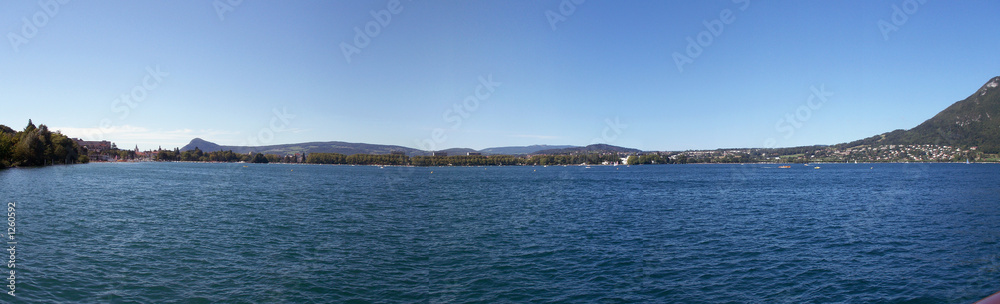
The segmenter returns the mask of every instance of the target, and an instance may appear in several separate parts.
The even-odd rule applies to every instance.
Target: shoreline
[[[424,166],[406,165],[389,165],[367,164],[330,164],[308,163],[286,163],[282,162],[270,163],[252,163],[228,162],[206,161],[116,161],[112,162],[106,161],[92,161],[88,163],[99,164],[119,164],[142,163],[190,163],[221,164],[268,165],[272,164],[295,165],[359,166],[388,167],[561,167],[575,167],[596,166],[607,167],[652,166],[675,165],[800,165],[807,166],[823,164],[824,165],[834,165],[841,164],[845,165],[902,164],[966,164],[965,162],[863,162],[853,163],[831,162],[793,163],[771,162],[741,163],[695,163],[673,164],[642,164],[630,165],[620,164],[616,165],[612,164],[590,164],[582,165],[578,164],[568,165],[538,165],[534,164],[516,165],[473,165]],[[969,162],[968,164],[1000,164],[1000,162]],[[8,167],[11,168],[20,168],[18,167]],[[26,168],[35,168],[33,167],[23,167]]]

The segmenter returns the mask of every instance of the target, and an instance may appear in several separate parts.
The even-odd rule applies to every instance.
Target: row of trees
[[[403,155],[381,155],[361,154],[347,155],[336,153],[310,153],[306,159],[306,163],[325,164],[378,165],[450,166],[497,166],[520,165],[564,165],[612,163],[621,161],[620,156],[616,154],[599,154],[561,155],[537,155],[530,158],[510,155],[497,155],[485,156],[477,155],[467,156],[463,155],[453,156],[418,156],[410,157]]]
[[[621,156],[614,153],[598,154],[600,153],[569,155],[537,155],[529,157],[509,155],[471,156],[462,155],[450,156],[416,156],[412,157],[396,154],[358,154],[348,155],[337,153],[308,153],[304,163],[321,164],[367,165],[402,165],[425,166],[502,166],[525,165],[568,165],[612,163],[621,162]],[[295,163],[299,160],[292,156],[281,156],[273,154],[238,154],[231,151],[204,152],[196,148],[188,151],[168,150],[160,150],[157,154],[156,161],[197,161],[265,163]],[[665,161],[659,161],[655,163],[668,163]]]
[[[589,154],[557,155],[536,155],[531,157],[528,162],[529,164],[546,165],[564,165],[587,164],[600,164],[606,162],[610,163],[621,162],[621,156],[616,153],[607,153],[603,154],[595,153]]]
[[[668,164],[672,162],[669,158],[659,154],[646,154],[638,156],[633,155],[628,157],[627,162],[628,165],[653,164]]]
[[[464,156],[449,156],[445,157],[435,156],[416,156],[411,158],[411,164],[415,166],[447,166],[451,165],[456,166],[501,166],[522,165],[529,164],[531,160],[521,157],[506,155],[480,156],[482,155]]]
[[[223,151],[205,152],[196,147],[195,149],[186,151],[180,151],[176,148],[173,150],[161,150],[157,151],[155,161],[190,161],[213,162],[237,162],[258,163],[281,162],[291,162],[291,157],[283,157],[278,155],[270,154],[265,155],[260,153],[252,154],[254,155],[236,153],[230,150]]]
[[[4,125],[0,125],[0,168],[16,166],[41,166],[57,164],[89,163],[86,150],[71,139],[60,133],[49,131],[47,126],[43,124],[37,127],[29,120],[28,125],[21,131],[16,131]]]
[[[300,162],[316,164],[443,166],[503,166],[526,165],[566,165],[619,163],[626,154],[612,153],[600,153],[521,156],[508,155],[472,156],[459,155],[455,156],[417,156],[411,157],[395,154],[358,154],[348,155],[337,153],[310,153],[303,161],[293,156],[281,156],[273,154],[238,154],[231,151],[219,151],[207,153],[197,149],[181,152],[177,151],[161,150],[156,159],[162,161],[198,161],[268,163],[296,163]],[[755,149],[748,152],[732,152],[713,154],[688,155],[684,153],[652,153],[628,156],[625,165],[705,163],[750,163],[776,160],[763,157],[785,153],[805,152],[798,158],[785,158],[780,161],[787,162],[804,162],[824,160],[827,150],[810,150],[818,147],[796,147],[775,149]],[[801,157],[802,155],[815,157]]]

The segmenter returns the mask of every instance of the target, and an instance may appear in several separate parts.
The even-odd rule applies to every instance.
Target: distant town
[[[801,148],[763,149],[735,149],[692,151],[678,152],[670,157],[674,159],[685,158],[689,161],[704,163],[753,163],[757,162],[772,163],[805,163],[828,162],[964,162],[968,160],[995,162],[999,160],[995,154],[989,154],[977,153],[977,146],[964,149],[956,147],[937,145],[884,145],[882,146],[860,146],[847,148],[825,147],[820,146]]]
[[[146,150],[121,148],[115,143],[107,140],[93,141],[67,137],[58,131],[51,131],[44,125],[35,126],[30,120],[21,132],[0,124],[0,168],[13,167],[26,167],[94,162],[210,162],[269,163],[297,163],[396,166],[495,166],[528,165],[631,165],[709,163],[829,163],[1000,162],[1000,141],[992,130],[958,136],[959,132],[942,132],[943,127],[928,128],[940,124],[933,119],[911,130],[899,130],[848,143],[829,146],[822,145],[784,148],[755,148],[673,151],[649,151],[603,144],[584,146],[554,146],[544,145],[488,148],[481,150],[458,148],[436,151],[425,151],[401,146],[338,142],[317,142],[263,146],[223,146],[198,138],[181,148]],[[900,144],[900,142],[947,142],[958,143],[953,145],[921,144]],[[983,146],[968,143],[983,143]]]

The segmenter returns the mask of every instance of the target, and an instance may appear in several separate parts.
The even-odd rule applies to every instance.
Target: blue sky
[[[122,147],[179,147],[196,137],[226,145],[257,145],[320,141],[341,141],[399,145],[428,149],[549,144],[585,145],[598,142],[650,150],[671,150],[835,144],[915,125],[974,92],[991,77],[1000,75],[1000,27],[996,27],[1000,2],[992,1],[597,1],[398,1],[250,1],[99,1],[5,1],[0,9],[0,29],[7,39],[0,46],[0,122],[20,130],[29,118],[75,137],[112,140]],[[679,70],[675,53],[690,58]],[[345,44],[359,50],[345,57]]]

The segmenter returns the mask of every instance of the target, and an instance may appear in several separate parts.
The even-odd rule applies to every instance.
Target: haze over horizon
[[[781,147],[841,143],[915,126],[972,93],[1000,71],[996,21],[1000,2],[878,1],[816,2],[739,0],[632,3],[569,0],[528,2],[324,1],[267,2],[189,1],[159,2],[41,0],[3,3],[0,20],[8,41],[0,47],[0,123],[19,130],[31,119],[72,137],[114,141],[119,147],[147,149],[180,147],[197,137],[222,145],[266,145],[321,141],[340,141],[404,146],[428,150],[534,145],[586,145],[598,142],[650,151],[776,146]]]

